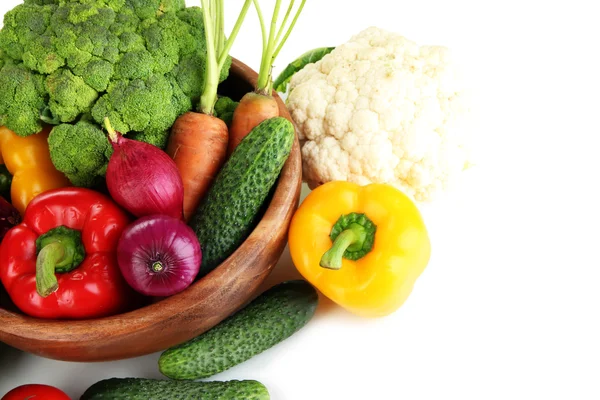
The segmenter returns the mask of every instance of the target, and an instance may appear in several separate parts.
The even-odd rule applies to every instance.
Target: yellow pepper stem
[[[367,232],[364,227],[356,223],[352,223],[338,235],[334,241],[332,247],[321,257],[320,264],[321,267],[335,270],[339,270],[342,265],[342,259],[347,250],[361,249],[367,237]]]

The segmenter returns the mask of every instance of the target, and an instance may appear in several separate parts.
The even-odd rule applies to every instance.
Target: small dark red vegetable
[[[20,223],[21,217],[19,213],[15,207],[2,197],[0,197],[0,243],[5,235],[11,228]]]
[[[183,209],[183,183],[176,164],[166,153],[151,144],[124,138],[120,133],[113,130],[107,117],[105,123],[114,152],[109,161],[106,174],[106,183],[110,194],[117,203],[137,217],[160,214],[182,219]]]
[[[125,279],[133,289],[147,296],[169,296],[182,291],[192,283],[198,274],[202,257],[200,244],[193,230],[180,219],[162,215],[142,217],[132,224],[123,232],[118,245],[118,264]]]

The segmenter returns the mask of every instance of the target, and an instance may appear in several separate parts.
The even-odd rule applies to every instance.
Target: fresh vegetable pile
[[[306,0],[275,3],[271,20],[266,21],[258,0],[244,0],[231,32],[225,33],[225,0],[200,0],[201,7],[186,7],[184,0],[26,0],[5,15],[0,40],[0,280],[11,301],[23,313],[39,319],[82,320],[110,316],[145,306],[155,299],[176,295],[214,270],[238,249],[257,225],[295,142],[294,124],[281,116],[274,90],[288,92],[287,105],[299,130],[305,180],[313,190],[294,214],[287,237],[293,262],[305,279],[278,283],[209,331],[162,352],[156,368],[168,379],[116,378],[97,382],[84,393],[81,399],[269,399],[268,389],[258,381],[196,382],[232,368],[288,338],[311,321],[318,304],[317,290],[350,312],[365,317],[381,317],[395,312],[406,300],[429,261],[431,244],[416,201],[428,200],[469,164],[466,143],[461,133],[464,104],[451,75],[446,49],[434,46],[420,47],[393,33],[372,27],[339,46],[306,51],[273,81],[272,66],[300,16]],[[250,9],[255,9],[262,35],[261,65],[254,89],[237,100],[221,95],[220,85],[229,75],[231,49]],[[32,396],[61,399],[69,398],[58,389],[43,385],[26,385],[6,394],[3,400]]]
[[[11,194],[2,204],[2,245],[0,249],[0,279],[12,302],[25,314],[40,318],[81,319],[109,316],[142,306],[154,298],[177,294],[208,272],[237,249],[260,218],[261,209],[290,152],[294,131],[290,122],[276,115],[251,131],[238,150],[227,156],[228,126],[214,115],[219,84],[228,74],[231,58],[228,53],[252,2],[247,0],[229,37],[225,41],[223,1],[203,1],[202,7],[185,8],[183,1],[27,1],[6,14],[4,27],[0,32],[2,67],[0,82],[0,148],[5,168],[2,173],[5,196]],[[210,162],[215,152],[201,140],[211,141],[211,124],[220,127],[223,143],[219,163]],[[230,224],[224,219],[240,211],[245,219],[235,224],[237,231],[206,229],[204,224]],[[269,160],[257,156],[270,146],[277,146],[278,156]],[[192,113],[206,118],[204,122],[194,121],[181,130],[181,122]],[[227,115],[237,103],[229,99],[221,101],[220,112]],[[189,226],[184,219],[184,211],[197,215]],[[239,202],[232,204],[222,195],[233,196],[236,189]],[[201,115],[189,111],[197,104]],[[244,164],[257,161],[254,170]]]

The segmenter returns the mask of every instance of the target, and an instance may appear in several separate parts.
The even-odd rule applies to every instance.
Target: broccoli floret
[[[180,10],[185,8],[186,7],[185,0],[161,0],[160,3],[159,8],[159,12],[164,13]]]
[[[98,100],[92,110],[92,115],[98,124],[101,124],[105,117],[109,117],[115,129],[123,133],[127,133],[131,131],[152,134],[161,133],[168,130],[173,124],[174,120],[173,116],[182,114],[191,108],[191,101],[183,93],[173,80],[161,75],[154,75],[146,80],[137,79],[118,81],[110,85],[106,94]]]
[[[168,130],[163,132],[151,133],[142,132],[144,133],[133,132],[128,135],[128,138],[151,144],[163,150],[166,149],[170,133]]]
[[[113,64],[105,60],[98,58],[94,58],[87,63],[82,65],[80,65],[73,70],[74,74],[82,78],[87,85],[99,92],[105,92],[114,73]]]
[[[219,98],[215,104],[214,109],[215,116],[222,120],[229,126],[233,118],[233,114],[239,103],[235,101],[228,97],[223,96]]]
[[[185,7],[185,0],[128,0],[128,4],[133,8],[137,16],[142,19],[152,18],[160,14],[181,9]]]
[[[1,90],[10,94],[10,96],[4,96],[0,95],[0,125],[5,125],[18,134],[24,136],[39,132],[42,128],[40,117],[40,110],[44,107],[46,94],[43,77],[33,73],[22,64],[14,64],[9,60],[4,59],[5,63],[0,72],[0,86]]]
[[[47,90],[49,94],[49,108],[53,116],[62,122],[72,122],[81,114],[89,112],[91,108],[98,96],[97,92],[85,83],[83,79],[74,75],[69,70],[61,69],[48,76],[45,82]]]
[[[38,40],[46,32],[52,16],[57,7],[52,5],[41,6],[35,5],[21,4],[9,11],[4,16],[4,26],[0,32],[0,46],[8,56],[15,60],[22,61],[25,46],[29,45]]]
[[[75,186],[90,187],[94,186],[100,182],[105,174],[108,162],[113,151],[104,132],[94,123],[85,120],[81,120],[74,124],[61,124],[53,128],[48,138],[51,160],[58,170],[62,171]]]

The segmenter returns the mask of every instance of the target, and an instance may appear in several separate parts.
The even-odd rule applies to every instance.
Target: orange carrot
[[[252,0],[246,0],[243,6],[237,21],[227,41],[224,40],[224,0],[201,0],[203,11],[203,16],[207,47],[207,56],[204,89],[200,99],[199,112],[187,112],[178,118],[171,129],[166,152],[175,161],[183,181],[184,193],[184,218],[187,222],[193,214],[214,180],[226,158],[229,135],[227,125],[220,119],[214,116],[214,106],[216,102],[220,75],[232,45],[244,19]]]
[[[265,120],[271,118],[279,116],[279,110],[277,102],[274,97],[252,92],[243,96],[234,112],[231,124],[229,128],[229,139],[228,154],[229,156],[245,136],[255,127]]]
[[[184,201],[183,206],[184,218],[187,222],[198,206],[201,199],[208,189],[225,161],[228,138],[227,125],[221,120],[215,117],[204,114],[192,112],[187,112],[177,119],[172,128],[169,142],[166,151],[169,156],[174,160],[179,169],[184,184]]]
[[[272,96],[273,83],[272,78],[272,66],[277,56],[291,32],[304,6],[306,0],[302,0],[291,23],[283,37],[284,29],[293,9],[295,0],[291,0],[281,25],[277,31],[277,20],[282,0],[276,0],[268,38],[266,28],[258,0],[254,0],[255,7],[257,12],[261,28],[263,43],[261,64],[255,91],[247,94],[242,98],[234,113],[230,127],[228,152],[229,156],[240,142],[252,129],[265,120],[279,115],[278,104]]]

